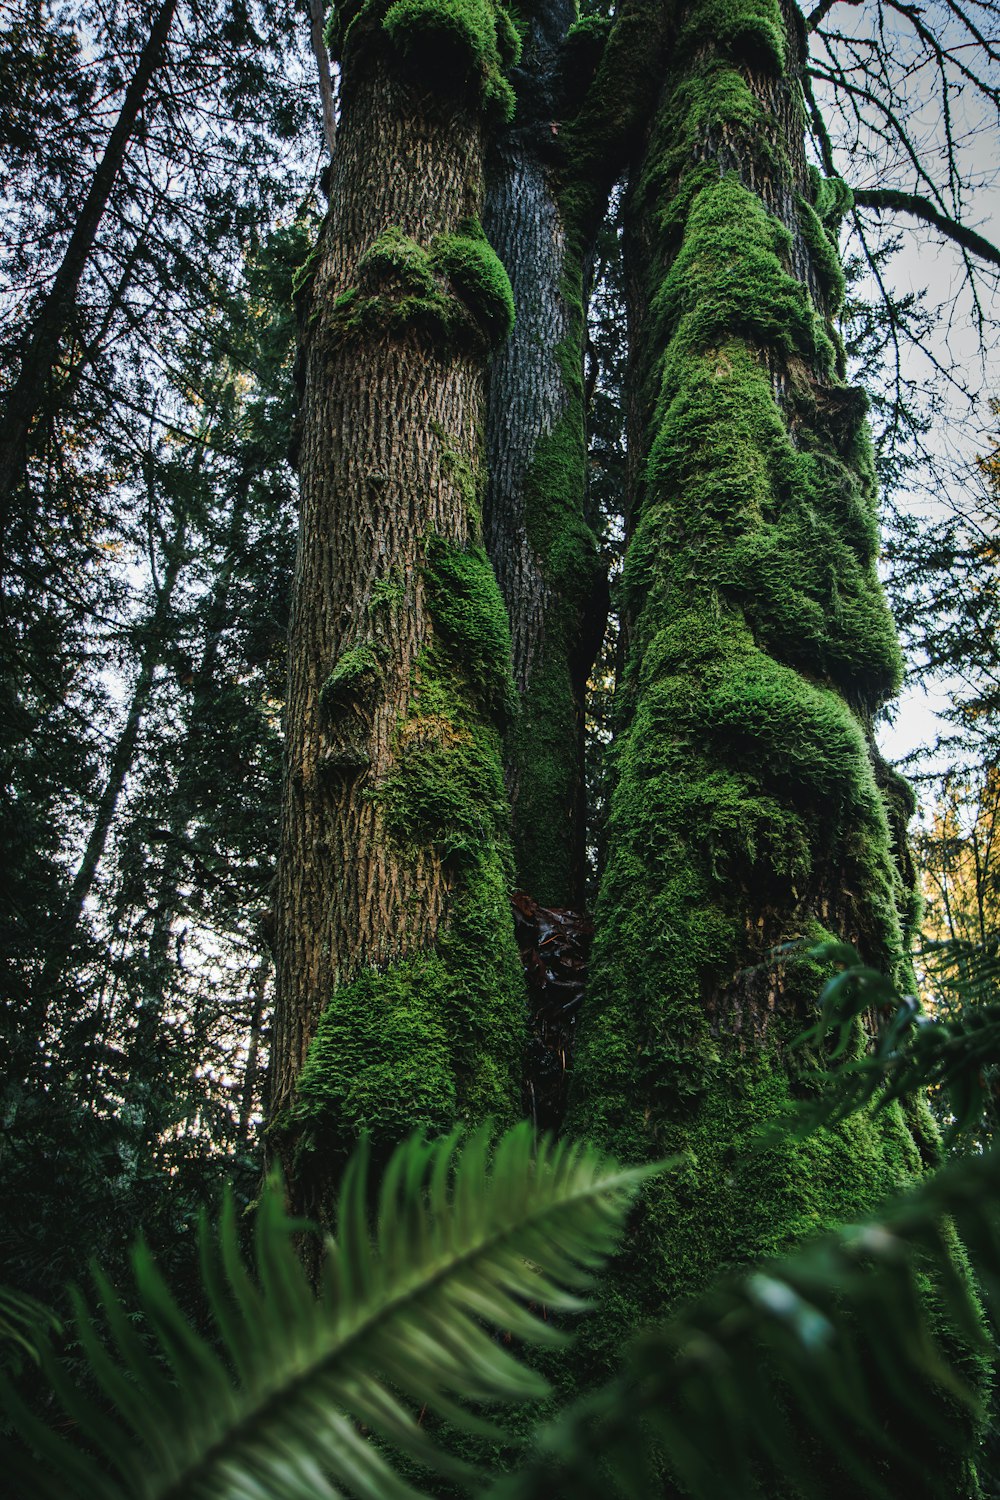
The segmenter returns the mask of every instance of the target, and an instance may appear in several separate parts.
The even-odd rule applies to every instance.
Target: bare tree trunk
[[[263,957],[254,975],[247,1056],[240,1098],[240,1106],[236,1134],[237,1142],[245,1146],[250,1139],[250,1129],[254,1105],[257,1095],[260,1073],[259,1064],[268,979],[271,971],[271,963],[269,957]]]
[[[308,0],[311,45],[317,65],[323,114],[324,136],[329,154],[333,154],[336,136],[336,114],[329,54],[324,35],[327,9],[322,0]]]
[[[94,245],[96,234],[121,167],[153,74],[162,63],[177,0],[164,0],[153,22],[107,144],[52,285],[26,335],[19,376],[8,394],[0,427],[0,538],[6,538],[12,496],[25,471],[29,432],[58,359],[61,342],[73,312],[77,288]]]

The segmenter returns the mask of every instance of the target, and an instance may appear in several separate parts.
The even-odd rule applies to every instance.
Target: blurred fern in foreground
[[[518,1342],[558,1344],[567,1338],[546,1317],[583,1310],[580,1294],[614,1247],[631,1200],[653,1167],[624,1170],[585,1146],[535,1140],[525,1124],[492,1142],[487,1132],[430,1144],[417,1137],[396,1150],[381,1184],[374,1230],[364,1153],[348,1167],[317,1295],[301,1268],[279,1185],[264,1192],[256,1220],[255,1272],[243,1262],[231,1202],[216,1236],[202,1226],[202,1279],[217,1331],[216,1350],[188,1325],[144,1248],[134,1254],[138,1306],[153,1340],[144,1344],[122,1299],[97,1275],[98,1317],[77,1297],[76,1328],[99,1395],[84,1397],[45,1346],[41,1330],[17,1329],[41,1359],[65,1416],[45,1425],[5,1386],[10,1438],[1,1459],[20,1496],[84,1500],[321,1500],[347,1494],[363,1500],[410,1500],[460,1488],[498,1500],[577,1500],[618,1495],[641,1500],[662,1492],[664,1469],[691,1500],[793,1495],[818,1500],[852,1494],[899,1500],[884,1474],[907,1474],[907,1500],[936,1495],[956,1500],[901,1433],[924,1432],[929,1443],[961,1453],[982,1413],[974,1366],[993,1352],[1000,1325],[1000,1149],[954,1160],[871,1221],[818,1239],[780,1261],[728,1279],[625,1348],[618,1377],[544,1426],[512,1474],[491,1477],[447,1451],[429,1410],[459,1430],[510,1440],[483,1412],[494,1403],[535,1401],[549,1393],[545,1381],[517,1357]],[[1000,1048],[993,1022],[941,1029],[855,962],[824,991],[819,1018],[808,1039],[834,1055],[862,1010],[876,1009],[882,1024],[871,1054],[859,1060],[845,1045],[816,1108],[787,1126],[802,1131],[935,1080],[955,1089],[959,1127],[970,1118],[983,1056],[996,1061]],[[984,1303],[976,1303],[956,1252],[956,1229],[972,1264]]]

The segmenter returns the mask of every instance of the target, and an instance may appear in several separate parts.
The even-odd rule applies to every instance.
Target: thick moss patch
[[[488,242],[478,220],[469,219],[459,233],[436,236],[426,249],[396,225],[388,228],[379,235],[358,262],[358,284],[344,292],[333,305],[327,336],[337,339],[389,332],[422,331],[435,353],[446,358],[458,347],[494,348],[510,334],[514,319],[513,295],[506,270]]]
[[[320,702],[325,715],[332,717],[343,709],[353,705],[364,707],[370,704],[382,679],[384,652],[375,641],[366,641],[347,650],[339,658],[321,689]]]
[[[372,48],[396,64],[407,79],[446,97],[467,99],[483,108],[489,116],[506,122],[514,115],[514,92],[505,74],[520,58],[520,37],[508,9],[492,0],[360,0],[343,0],[333,6],[324,36],[334,55],[354,67]]]
[[[337,989],[321,1018],[298,1084],[290,1119],[303,1161],[313,1153],[326,1171],[342,1163],[364,1130],[381,1154],[417,1125],[438,1132],[458,1120],[513,1120],[518,1113],[526,1020],[524,980],[509,910],[512,869],[508,803],[503,776],[499,725],[511,709],[510,640],[502,598],[481,547],[460,548],[434,537],[427,542],[423,576],[434,637],[417,662],[409,707],[397,730],[393,768],[372,791],[384,833],[403,860],[434,857],[444,863],[449,894],[435,945],[379,970],[366,970]]]
[[[584,1331],[593,1376],[611,1364],[622,1337],[728,1267],[744,1266],[875,1207],[922,1171],[921,1152],[902,1110],[853,1117],[834,1129],[759,1151],[757,1132],[815,1086],[816,1062],[788,1048],[807,1022],[825,975],[810,961],[776,963],[777,945],[836,934],[902,983],[910,977],[904,937],[913,913],[912,871],[899,853],[906,811],[869,745],[872,716],[900,679],[900,655],[877,575],[876,499],[864,400],[841,384],[830,314],[842,289],[834,238],[846,195],[835,182],[796,183],[760,100],[748,88],[747,63],[771,76],[784,66],[784,21],[776,3],[698,4],[687,14],[677,72],[664,97],[632,199],[651,310],[639,356],[648,455],[621,587],[630,647],[619,695],[606,867],[598,904],[590,983],[580,1024],[568,1123],[628,1160],[683,1153],[684,1168],[652,1185],[597,1318]],[[780,223],[749,185],[767,173],[774,200],[798,206],[794,224]],[[805,244],[822,307],[793,273]],[[915,1433],[914,1444],[941,1468],[932,1440]]]

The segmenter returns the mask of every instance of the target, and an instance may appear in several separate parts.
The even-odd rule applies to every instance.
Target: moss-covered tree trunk
[[[488,4],[438,5],[435,0],[372,1],[338,17],[345,83],[330,202],[303,307],[305,377],[300,455],[302,510],[291,627],[285,800],[275,915],[277,998],[271,1065],[271,1125],[303,1199],[321,1209],[323,1192],[363,1129],[383,1148],[421,1123],[433,1132],[464,1118],[509,1117],[517,1110],[524,999],[509,910],[509,812],[500,763],[500,730],[512,706],[509,635],[503,605],[481,543],[479,511],[485,363],[490,348],[508,333],[512,314],[509,281],[481,230],[484,134],[489,117],[508,112],[511,96],[501,71],[517,44],[506,14]]]
[[[585,703],[588,675],[600,643],[606,615],[606,587],[594,529],[586,508],[586,447],[583,381],[583,267],[578,245],[570,241],[559,198],[559,121],[566,98],[567,33],[576,11],[571,0],[541,6],[529,22],[523,65],[512,75],[518,97],[515,121],[495,142],[488,162],[486,228],[511,277],[516,311],[515,330],[491,367],[487,411],[488,482],[485,515],[486,545],[506,603],[512,631],[514,677],[521,707],[506,744],[508,781],[513,807],[517,882],[544,904],[580,907],[583,901],[586,814],[583,766]]]
[[[914,894],[901,874],[899,797],[872,750],[872,717],[900,680],[900,653],[876,571],[876,494],[863,395],[843,384],[843,357],[831,320],[844,290],[836,238],[847,189],[806,167],[799,72],[803,41],[798,14],[776,0],[693,0],[679,11],[670,69],[628,199],[630,284],[642,299],[634,314],[635,403],[643,450],[622,588],[629,646],[620,689],[613,800],[587,1005],[581,1023],[570,1121],[628,1159],[687,1153],[686,1164],[650,1190],[593,1343],[597,1361],[614,1352],[624,1327],[655,1317],[728,1266],[750,1264],[833,1222],[855,1218],[922,1169],[920,1148],[899,1109],[855,1117],[834,1131],[755,1153],[755,1133],[809,1085],[810,1061],[788,1050],[825,978],[819,965],[800,956],[776,963],[776,947],[837,937],[853,942],[868,963],[903,979]]]

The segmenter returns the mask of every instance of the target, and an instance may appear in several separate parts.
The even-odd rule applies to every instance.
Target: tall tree
[[[19,375],[7,396],[0,428],[0,534],[6,534],[12,492],[23,478],[28,446],[28,434],[56,364],[61,343],[73,313],[77,290],[95,243],[97,232],[121,169],[153,76],[163,60],[178,0],[164,0],[155,15],[124,95],[120,110],[78,216],[54,280],[24,337]]]
[[[481,543],[482,433],[486,352],[511,329],[510,281],[480,227],[486,121],[509,115],[513,97],[502,71],[519,49],[507,12],[488,2],[454,8],[428,0],[401,0],[336,12],[344,76],[330,203],[303,309],[305,368],[300,452],[301,516],[291,622],[283,831],[275,914],[278,989],[271,1064],[272,1115],[282,1125],[298,1194],[324,1211],[335,1174],[363,1128],[384,1149],[414,1121],[438,1131],[457,1118],[510,1117],[518,1110],[524,1000],[507,896],[512,876],[498,729],[511,710],[510,637],[503,605]]]
[[[808,1066],[786,1050],[822,977],[813,963],[774,957],[784,945],[841,938],[854,943],[872,965],[903,980],[914,895],[897,855],[909,804],[871,745],[874,713],[899,682],[901,656],[876,572],[876,499],[862,392],[847,386],[833,318],[844,290],[835,244],[848,189],[808,168],[800,85],[805,35],[796,11],[760,2],[723,19],[717,6],[690,4],[679,11],[667,78],[626,201],[626,252],[631,262],[634,408],[643,463],[632,495],[623,587],[627,652],[619,693],[607,870],[601,887],[594,956],[574,1079],[573,1122],[630,1158],[690,1150],[692,1163],[676,1184],[652,1195],[620,1273],[631,1322],[697,1286],[710,1267],[764,1254],[877,1200],[922,1167],[918,1143],[900,1115],[852,1121],[847,1139],[830,1136],[762,1158],[748,1149],[758,1126],[808,1083]]]

